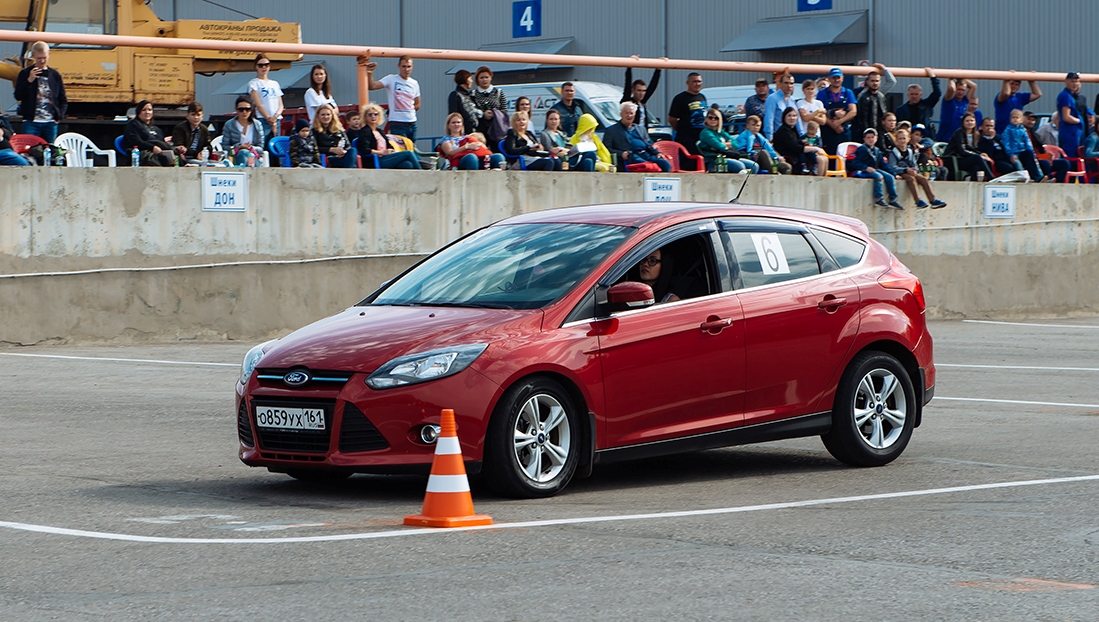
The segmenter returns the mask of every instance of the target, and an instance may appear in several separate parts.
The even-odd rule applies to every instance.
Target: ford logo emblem
[[[284,376],[283,380],[286,385],[295,387],[303,385],[310,381],[310,376],[308,372],[299,370],[295,370],[288,373]]]

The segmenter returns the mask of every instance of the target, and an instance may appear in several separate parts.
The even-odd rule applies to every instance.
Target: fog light
[[[430,425],[424,425],[421,429],[420,436],[422,441],[426,444],[434,444],[439,436],[441,430],[440,426],[428,424]]]

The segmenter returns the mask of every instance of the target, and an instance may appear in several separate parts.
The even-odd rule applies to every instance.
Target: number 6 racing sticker
[[[789,274],[790,270],[785,254],[777,234],[773,233],[752,233],[751,235],[764,275]]]

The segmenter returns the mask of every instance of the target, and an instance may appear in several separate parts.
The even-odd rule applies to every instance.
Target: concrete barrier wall
[[[200,172],[195,169],[29,169],[0,170],[0,342],[26,344],[52,341],[165,340],[204,338],[253,339],[284,332],[356,302],[381,282],[455,237],[506,216],[560,206],[642,200],[644,176],[631,174],[483,172],[430,172],[269,169],[249,170],[249,208],[243,213],[201,211]],[[1099,286],[1092,277],[1099,266],[1099,186],[1017,185],[1017,213],[1013,220],[983,218],[983,183],[936,182],[936,192],[951,205],[943,210],[912,209],[897,211],[871,207],[871,183],[865,180],[759,176],[749,179],[740,202],[797,207],[856,216],[923,279],[932,317],[1091,313],[1099,309]],[[681,175],[684,200],[725,202],[735,195],[744,177],[731,175]]]

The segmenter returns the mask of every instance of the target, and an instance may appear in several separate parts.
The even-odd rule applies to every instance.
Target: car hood
[[[301,366],[316,369],[370,373],[393,358],[453,345],[493,342],[512,335],[541,330],[542,310],[510,310],[417,306],[366,306],[351,308],[302,328],[272,343],[258,366],[265,368],[287,368]]]

